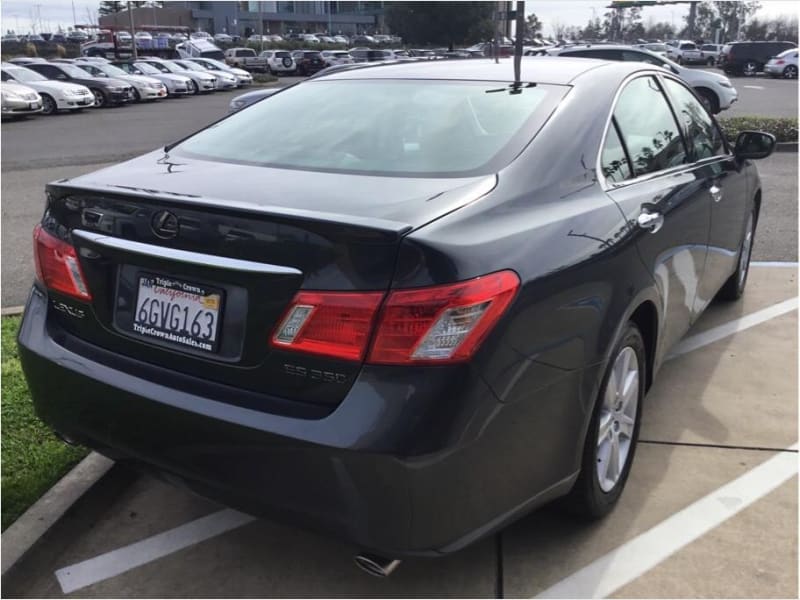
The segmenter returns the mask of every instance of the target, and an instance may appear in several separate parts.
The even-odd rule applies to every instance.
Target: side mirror
[[[743,131],[737,136],[734,149],[735,156],[740,159],[762,159],[771,155],[774,150],[776,142],[776,138],[772,135],[764,132],[756,131]]]

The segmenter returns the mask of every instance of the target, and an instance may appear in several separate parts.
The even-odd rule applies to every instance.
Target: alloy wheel
[[[753,61],[749,61],[744,65],[743,70],[745,76],[755,76],[758,70],[758,64]]]
[[[55,102],[49,95],[44,94],[40,97],[42,97],[42,104],[43,108],[42,110],[42,114],[47,115],[51,115],[55,113],[57,109]]]
[[[100,108],[105,106],[106,102],[105,97],[102,92],[98,89],[91,89],[94,96],[95,103],[95,107]]]
[[[634,432],[640,392],[640,368],[637,354],[632,346],[624,346],[617,355],[608,380],[600,411],[597,441],[597,475],[600,488],[607,493],[614,489],[621,477],[630,453]]]
[[[784,70],[783,74],[784,78],[789,79],[796,79],[798,76],[798,67],[794,65],[788,65]]]
[[[191,79],[192,89],[192,94],[199,94],[199,87],[196,81],[192,80]]]
[[[136,88],[134,86],[133,91],[134,101],[137,102],[141,102],[141,98],[140,94]]]

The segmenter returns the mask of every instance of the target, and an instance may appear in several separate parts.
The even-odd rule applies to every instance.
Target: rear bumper
[[[543,406],[565,413],[579,385],[580,374],[576,372],[537,392],[531,402],[499,403],[486,385],[465,366],[456,372],[424,367],[411,372],[390,367],[365,367],[343,402],[330,413],[314,419],[283,416],[219,402],[200,393],[190,393],[162,384],[164,369],[94,348],[90,358],[78,350],[54,318],[48,318],[48,298],[36,289],[29,298],[19,336],[20,357],[38,415],[58,432],[115,458],[142,464],[199,493],[254,515],[279,519],[346,539],[359,547],[391,556],[436,555],[458,550],[539,505],[567,492],[574,481],[574,460],[553,443],[554,425]]]

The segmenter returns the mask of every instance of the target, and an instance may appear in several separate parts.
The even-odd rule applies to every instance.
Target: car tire
[[[744,293],[748,275],[753,243],[757,221],[757,215],[754,209],[749,215],[738,256],[736,269],[717,294],[717,299],[729,302],[739,300]]]
[[[94,96],[95,105],[94,103],[95,108],[101,108],[106,107],[108,103],[106,97],[102,91],[102,90],[96,88],[92,88],[91,91]]]
[[[696,90],[703,104],[710,113],[715,114],[720,113],[720,104],[717,95],[712,91],[705,88],[698,88]]]
[[[580,474],[564,503],[571,513],[585,519],[599,519],[611,512],[624,489],[634,457],[639,433],[645,388],[647,364],[644,340],[637,325],[629,321],[625,326],[621,336],[613,351],[604,375],[585,441]]]
[[[137,89],[133,86],[133,96],[134,102],[138,102],[137,103],[142,101],[140,94]]]
[[[743,74],[747,77],[754,77],[758,72],[759,68],[759,64],[754,61],[747,61],[743,66]]]
[[[783,71],[783,77],[786,79],[797,79],[798,75],[798,67],[795,65],[788,65]]]
[[[683,58],[680,56],[678,56],[676,60],[677,64],[682,65],[684,64]]]
[[[198,95],[200,91],[197,82],[191,79],[192,95]]]
[[[709,66],[714,66],[716,63],[715,59],[713,57],[709,57],[706,61],[706,64]]]
[[[54,99],[50,95],[46,94],[41,94],[42,102],[42,110],[41,114],[46,115],[51,115],[56,114],[57,110],[57,105]]]

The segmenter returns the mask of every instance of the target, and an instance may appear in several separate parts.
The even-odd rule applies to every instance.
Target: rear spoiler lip
[[[395,243],[414,229],[411,224],[384,219],[343,214],[305,210],[227,200],[197,195],[184,194],[141,188],[103,184],[86,184],[74,185],[66,181],[58,180],[45,185],[49,195],[60,197],[71,193],[112,194],[132,198],[184,204],[188,206],[201,207],[252,213],[265,217],[289,218],[332,225],[344,225],[348,227],[379,232],[393,237]]]

